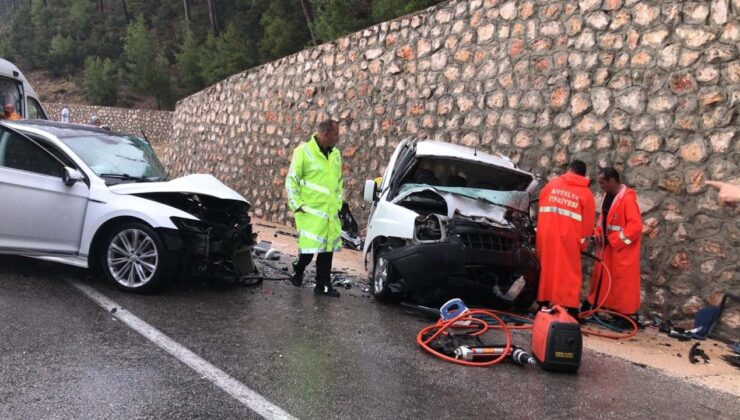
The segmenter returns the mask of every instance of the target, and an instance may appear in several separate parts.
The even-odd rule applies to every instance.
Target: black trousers
[[[326,286],[330,285],[330,276],[333,256],[333,252],[326,252],[322,253],[318,253],[316,264],[316,284],[320,286]],[[312,261],[314,254],[299,254],[299,257],[297,265],[297,270],[303,272],[308,265]]]

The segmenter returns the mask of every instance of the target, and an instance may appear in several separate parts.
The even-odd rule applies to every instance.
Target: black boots
[[[304,272],[304,268],[300,268],[299,265],[298,261],[294,262],[293,262],[292,266],[293,270],[293,274],[290,280],[291,284],[296,287],[301,287],[303,279]]]
[[[321,285],[317,283],[314,289],[314,293],[318,295],[324,295],[332,297],[340,297],[340,293],[330,285]]]

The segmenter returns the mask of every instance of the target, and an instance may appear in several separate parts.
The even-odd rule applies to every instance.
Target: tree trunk
[[[190,27],[191,20],[190,9],[190,4],[189,0],[183,0],[183,4],[185,17],[186,24],[189,29]]]
[[[104,14],[104,0],[98,0],[98,6],[99,12],[100,14]],[[46,0],[44,0],[44,4],[46,4]]]
[[[122,7],[125,20],[127,25],[130,23],[130,17],[128,11],[126,0],[121,0],[122,2]]]
[[[208,5],[210,22],[211,26],[214,36],[219,36],[220,32],[219,24],[218,19],[218,12],[217,7],[216,0],[207,0]]]
[[[314,17],[312,9],[309,0],[300,0],[311,38],[314,45],[318,45],[318,41],[313,29],[314,23]]]

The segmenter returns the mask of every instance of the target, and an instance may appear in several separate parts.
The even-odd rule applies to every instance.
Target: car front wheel
[[[105,248],[101,254],[101,266],[107,279],[112,282],[120,289],[125,291],[146,293],[159,289],[168,278],[170,264],[169,257],[163,242],[158,234],[150,227],[141,223],[132,222],[120,225],[111,231],[105,241]]]
[[[372,276],[370,280],[370,288],[376,301],[385,303],[393,301],[393,293],[389,286],[393,282],[395,281],[395,272],[388,260],[383,256],[387,249],[379,249],[374,262]]]

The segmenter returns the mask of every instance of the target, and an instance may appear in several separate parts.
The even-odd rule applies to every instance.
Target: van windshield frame
[[[16,79],[3,76],[0,76],[0,107],[1,107],[8,103],[12,103],[15,107],[15,111],[21,115],[24,115],[24,103],[25,93],[22,81]],[[10,94],[15,94],[9,98]],[[10,98],[13,102],[8,102]],[[15,90],[11,89],[15,86]]]

